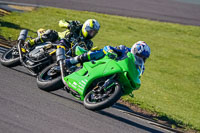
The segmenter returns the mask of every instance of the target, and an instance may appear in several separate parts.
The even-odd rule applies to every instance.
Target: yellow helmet
[[[85,22],[82,27],[82,33],[85,38],[92,39],[98,32],[100,28],[100,25],[97,20],[93,19],[89,19],[86,21]]]

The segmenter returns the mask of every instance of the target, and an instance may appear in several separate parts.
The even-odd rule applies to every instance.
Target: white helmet
[[[143,59],[144,63],[146,59],[149,58],[151,52],[150,51],[150,47],[143,41],[139,41],[137,42],[133,45],[131,49],[131,53],[132,53],[137,56]]]

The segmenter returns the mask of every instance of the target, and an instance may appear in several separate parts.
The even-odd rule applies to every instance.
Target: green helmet
[[[93,19],[89,19],[86,21],[85,22],[82,27],[82,33],[84,37],[88,39],[92,39],[98,32],[100,28],[100,25],[97,20]]]

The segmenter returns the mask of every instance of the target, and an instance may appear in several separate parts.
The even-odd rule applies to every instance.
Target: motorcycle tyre
[[[0,59],[1,64],[7,67],[16,67],[14,66],[20,65],[20,58],[19,57],[12,59],[7,59],[5,58],[9,55],[7,54],[11,54],[11,53],[13,49],[14,48],[12,48],[8,49],[5,53],[4,52],[1,58]]]
[[[50,80],[44,80],[40,77],[43,77],[40,75],[42,75],[52,68],[52,67],[56,65],[56,63],[55,63],[53,64],[52,64],[48,66],[40,72],[38,76],[37,77],[37,85],[39,89],[40,87],[40,89],[48,92],[55,91],[64,87],[64,85],[62,81],[61,75],[57,77]]]
[[[91,103],[90,104],[87,100],[92,92],[93,91],[88,92],[85,97],[84,100],[84,102],[83,102],[86,109],[93,110],[91,111],[96,111],[104,109],[111,106],[119,100],[123,93],[122,94],[122,89],[120,84],[116,81],[115,81],[116,83],[115,90],[113,94],[107,99],[106,100],[99,103],[94,103],[96,104]]]

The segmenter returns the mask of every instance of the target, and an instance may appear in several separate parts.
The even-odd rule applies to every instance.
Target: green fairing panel
[[[85,93],[89,85],[96,79],[117,73],[117,72],[121,71],[121,68],[115,63],[113,62],[116,62],[110,59],[104,59],[106,60],[101,60],[95,61],[94,65],[92,62],[90,62],[84,63],[83,68],[78,71],[71,74],[64,78],[64,79],[68,84],[69,87],[72,88],[80,94],[82,100],[83,100]]]
[[[137,89],[139,88],[141,84],[140,77],[140,73],[138,71],[134,62],[135,60],[134,55],[130,53],[129,53],[126,55],[130,58],[127,59],[129,59],[128,64],[128,72],[129,70],[128,75],[130,78],[132,86],[133,84],[134,86],[134,88]]]
[[[140,84],[139,74],[133,61],[134,61],[134,56],[130,53],[127,54],[128,57],[120,61],[117,61],[109,59],[106,57],[100,60],[98,60],[92,63],[93,62],[88,62],[83,64],[83,68],[65,77],[64,80],[67,82],[68,86],[76,91],[80,94],[82,100],[84,99],[85,93],[90,84],[96,79],[107,76],[110,76],[114,74],[119,74],[119,78],[120,84],[122,84],[124,87],[125,94],[127,94],[131,93],[134,89],[139,88],[141,83]]]
[[[124,95],[132,93],[132,91],[139,88],[141,84],[141,82],[139,78],[139,73],[134,62],[135,59],[133,54],[129,53],[127,53],[127,58],[123,60],[118,62],[119,63],[121,68],[122,68],[122,73],[120,73],[119,80],[122,85],[123,85],[124,89]]]
[[[88,51],[79,46],[76,46],[75,51],[75,53],[77,56],[87,52]]]

